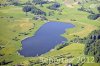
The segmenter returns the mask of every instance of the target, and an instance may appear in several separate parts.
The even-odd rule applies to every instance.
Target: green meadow
[[[37,61],[39,61],[41,57],[46,59],[51,58],[55,59],[58,58],[58,60],[61,60],[61,58],[65,58],[66,60],[66,57],[72,59],[70,58],[74,58],[73,63],[73,64],[77,64],[78,60],[80,62],[79,65],[80,66],[100,66],[100,63],[96,63],[94,60],[90,59],[90,61],[93,63],[88,63],[87,60],[82,64],[78,57],[84,56],[85,57],[91,58],[93,56],[84,55],[84,52],[85,44],[76,42],[70,42],[68,46],[66,46],[63,48],[59,50],[52,49],[51,51],[44,54],[40,56],[34,57],[25,57],[19,54],[18,51],[22,49],[22,46],[21,41],[26,38],[29,37],[33,36],[38,29],[47,22],[43,20],[34,20],[33,18],[35,15],[29,12],[28,11],[28,16],[26,16],[26,13],[22,11],[23,6],[17,6],[9,5],[11,6],[0,7],[0,62],[6,61],[4,62],[10,62],[5,65],[0,65],[3,66],[16,66],[20,65],[25,66],[65,66],[68,62],[63,63],[63,62],[56,63],[52,62],[51,64],[45,65],[40,65],[43,64]],[[95,30],[100,29],[100,18],[96,19],[97,20],[92,20],[88,18],[87,18],[90,14],[86,12],[80,11],[77,9],[81,7],[79,6],[81,5],[75,4],[73,0],[72,1],[68,0],[57,0],[57,2],[62,4],[63,5],[59,8],[62,9],[63,9],[61,13],[63,14],[59,14],[59,11],[55,10],[51,10],[46,8],[52,4],[53,3],[48,4],[44,4],[43,7],[39,6],[40,5],[35,5],[35,7],[36,7],[47,13],[51,12],[49,11],[54,11],[54,12],[53,16],[48,16],[47,14],[46,18],[50,21],[63,22],[67,23],[71,23],[76,26],[73,28],[71,28],[65,31],[65,33],[61,35],[70,41],[78,37],[83,38],[88,36],[91,32]],[[21,3],[24,3],[28,1],[29,0],[20,0]],[[87,7],[92,3],[88,3],[84,6]],[[95,10],[97,9],[92,9],[97,13],[99,13]],[[48,63],[48,60],[44,62],[47,63]],[[68,2],[68,4],[65,3]],[[81,59],[85,60],[83,58]],[[2,1],[1,2],[2,4]],[[1,48],[2,47],[4,48]]]

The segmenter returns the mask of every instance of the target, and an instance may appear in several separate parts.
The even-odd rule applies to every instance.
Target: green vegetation
[[[67,59],[71,59],[75,58],[77,60],[73,60],[72,64],[74,65],[85,66],[99,66],[100,64],[100,34],[100,11],[100,1],[98,0],[64,0],[66,1],[58,0],[54,1],[30,0],[0,0],[0,65],[3,66],[3,65],[7,66],[11,66],[15,65],[16,66],[20,65],[27,66],[63,66],[67,64],[68,62],[63,63],[63,62],[56,63],[52,62],[49,64],[48,60],[44,61],[46,62],[41,62],[40,58],[42,57],[48,59],[49,58],[57,59],[55,61],[63,59],[61,58]],[[25,38],[32,36],[42,25],[46,23],[45,20],[52,21],[56,21],[60,22],[71,23],[75,25],[75,27],[65,31],[65,33],[60,36],[62,36],[68,39],[68,44],[61,44],[55,48],[58,50],[53,49],[49,52],[38,57],[25,57],[21,56],[18,52],[18,50],[22,49],[21,41]],[[92,62],[94,63],[87,63],[88,60],[86,58],[83,64],[82,61],[78,61],[77,57],[79,57],[85,53],[86,54],[85,57],[89,57],[89,58],[93,57],[96,59]],[[96,6],[94,9],[91,5],[94,5],[92,4],[96,4]],[[55,3],[57,3],[56,5],[55,7]],[[38,19],[38,17],[40,18],[42,19]],[[56,8],[57,5],[57,10]],[[89,7],[91,6],[91,8]],[[83,58],[82,60],[84,60]]]
[[[50,6],[48,8],[52,10],[59,10],[57,9],[61,6],[60,5],[59,3],[55,3]]]
[[[66,46],[68,46],[68,42],[63,42],[65,43],[60,44],[55,47],[56,50],[59,50],[65,47]]]
[[[100,30],[96,30],[92,32],[86,40],[85,54],[88,55],[88,54],[94,56],[95,57],[95,61],[99,63],[100,63]]]

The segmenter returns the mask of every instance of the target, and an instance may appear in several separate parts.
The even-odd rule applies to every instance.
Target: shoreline
[[[38,30],[32,35],[34,36],[30,36],[26,37],[22,40],[21,39],[21,44],[22,46],[22,41],[31,37],[34,37],[37,31],[43,26],[44,25],[51,22],[59,22],[57,21],[50,21],[45,23],[40,27],[39,28],[39,29],[37,29]],[[71,24],[73,25],[72,29],[73,28],[76,26],[74,25],[73,24],[69,22],[65,23],[67,22],[62,22],[59,21],[60,23]],[[40,56],[45,54],[55,49],[53,48],[51,49],[47,52],[43,54],[39,55]],[[61,35],[63,34],[60,35],[61,36],[66,39],[67,42],[69,40],[65,37]],[[21,45],[21,49],[17,51],[19,51],[23,49]],[[18,52],[20,55],[20,56],[24,56],[24,57],[26,56],[22,55]],[[62,34],[66,33],[66,28],[64,32],[64,33]],[[55,47],[58,45],[59,45],[58,43]],[[70,29],[71,29],[71,28],[67,28]],[[35,55],[34,57],[36,57]]]

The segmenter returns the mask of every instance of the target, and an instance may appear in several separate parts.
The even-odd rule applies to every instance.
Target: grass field
[[[29,37],[35,34],[35,32],[46,22],[39,20],[33,20],[33,17],[34,15],[30,13],[29,12],[27,17],[25,14],[26,13],[22,11],[22,7],[20,6],[8,6],[0,8],[0,40],[3,42],[0,45],[0,46],[4,46],[4,48],[0,50],[0,54],[4,54],[4,56],[0,56],[0,61],[3,61],[5,59],[7,61],[13,61],[13,63],[11,63],[7,66],[11,66],[15,64],[23,64],[24,66],[28,66],[29,62],[29,60],[35,60],[39,58],[35,57],[24,57],[20,55],[19,56],[18,49],[19,51],[22,47],[21,42],[24,38]],[[91,20],[86,17],[89,15],[89,14],[85,12],[79,11],[76,9],[80,7],[80,6],[76,4],[72,8],[67,5],[62,2],[62,0],[58,0],[58,2],[62,3],[61,9],[63,9],[62,14],[60,16],[58,11],[54,11],[54,15],[52,16],[45,16],[47,17],[49,21],[57,21],[62,22],[71,23],[75,25],[75,27],[68,30],[63,34],[61,35],[69,40],[73,39],[76,37],[73,35],[76,35],[82,38],[87,36],[92,31],[100,28],[100,18],[96,20]],[[72,56],[72,58],[76,58],[83,54],[84,46],[86,45],[77,43],[73,43],[59,50],[53,50],[39,57],[43,57],[50,58],[50,57],[55,58],[55,56],[64,55]],[[36,6],[47,13],[52,10],[47,9],[46,7],[52,4],[45,4],[44,7]],[[95,66],[99,66],[100,64],[94,63],[86,63],[82,65],[85,66],[91,66],[91,65]],[[60,64],[57,66],[63,66],[67,64],[67,62],[65,63]],[[55,66],[55,64],[50,64],[47,66]],[[26,2],[28,0],[21,0],[22,2]],[[74,62],[76,63],[75,60]],[[57,20],[58,19],[60,20]],[[73,21],[74,20],[76,21]]]

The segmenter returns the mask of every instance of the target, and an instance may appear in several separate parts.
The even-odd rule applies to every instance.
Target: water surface
[[[29,57],[34,56],[32,57],[43,54],[49,51],[55,47],[57,45],[64,41],[66,41],[68,40],[63,37],[60,35],[64,33],[66,29],[72,28],[75,26],[73,24],[58,22],[49,22],[45,24],[35,33],[35,35],[34,36],[27,38],[23,40],[22,41],[22,50],[19,51],[20,54],[26,57]]]

